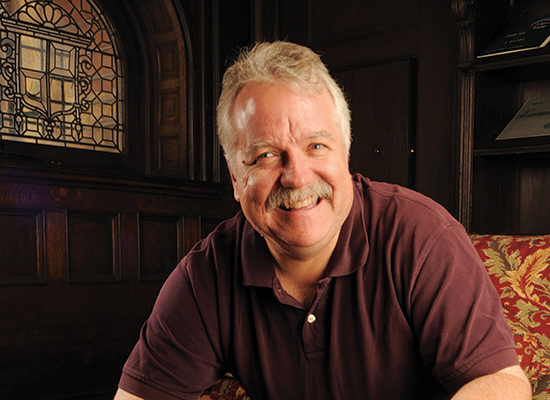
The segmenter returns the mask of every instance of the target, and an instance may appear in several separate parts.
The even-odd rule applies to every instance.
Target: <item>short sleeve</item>
[[[425,364],[435,377],[452,393],[468,382],[478,377],[495,372],[506,367],[519,364],[511,331],[502,312],[500,299],[466,233],[461,226],[451,225],[440,234],[424,260],[412,287],[411,298],[411,308],[412,324],[419,341],[419,348]]]
[[[142,328],[139,340],[125,364],[119,387],[137,396],[161,400],[184,399],[198,399],[204,390],[211,386],[218,378],[221,367],[204,319],[217,313],[199,309],[184,259],[169,277],[160,292],[150,317]]]

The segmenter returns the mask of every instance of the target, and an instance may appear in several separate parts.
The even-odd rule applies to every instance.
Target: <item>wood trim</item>
[[[471,230],[472,211],[471,204],[472,200],[473,170],[473,155],[475,78],[473,70],[474,36],[474,28],[472,8],[474,2],[470,0],[453,0],[452,7],[456,20],[457,69],[456,121],[455,125],[455,163],[457,167],[456,192],[456,201],[454,213],[459,221],[463,224],[467,231]]]

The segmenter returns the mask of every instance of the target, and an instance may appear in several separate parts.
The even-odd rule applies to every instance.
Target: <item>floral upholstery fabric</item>
[[[516,348],[521,365],[532,384],[534,400],[550,399],[550,235],[528,236],[479,235],[471,235],[471,239],[488,272],[489,276],[500,295],[503,309],[514,336]],[[202,395],[201,400],[249,400],[247,394],[235,379],[228,374]]]
[[[201,396],[200,400],[250,400],[250,398],[237,380],[233,378],[230,374],[227,374],[219,380],[208,390]]]
[[[533,400],[550,399],[550,235],[530,236],[471,235],[472,241],[486,268],[493,283],[499,292],[503,309],[513,333],[520,362],[533,387]]]

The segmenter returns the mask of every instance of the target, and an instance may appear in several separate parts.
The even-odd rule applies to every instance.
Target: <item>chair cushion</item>
[[[232,374],[227,374],[220,379],[208,390],[201,396],[200,400],[250,400],[244,389],[237,380],[233,378]]]
[[[472,241],[486,268],[493,283],[499,292],[504,312],[512,329],[520,362],[533,387],[533,400],[550,399],[550,235],[532,236],[478,235],[471,235]]]

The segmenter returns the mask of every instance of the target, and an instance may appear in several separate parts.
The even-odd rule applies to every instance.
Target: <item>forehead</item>
[[[253,137],[273,135],[277,137],[284,133],[327,137],[341,134],[335,123],[335,106],[331,95],[326,91],[315,94],[310,92],[302,93],[286,84],[276,83],[248,83],[241,91],[237,97],[233,111],[233,120],[238,140],[249,139]]]

